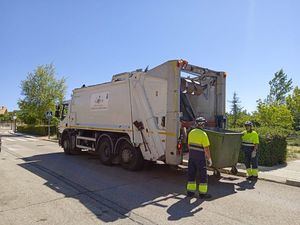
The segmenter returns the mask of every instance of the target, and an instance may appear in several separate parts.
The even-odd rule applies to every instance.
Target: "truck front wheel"
[[[71,147],[69,135],[64,135],[62,142],[62,146],[65,154],[70,155],[71,153]]]
[[[142,169],[144,160],[141,152],[139,148],[136,148],[134,147],[129,143],[125,141],[122,143],[119,153],[120,154],[121,166],[125,169],[129,170],[134,171]]]
[[[75,140],[75,136],[71,134],[65,134],[63,137],[62,142],[62,146],[64,150],[65,154],[70,155],[75,155],[80,153],[82,151],[78,148],[76,148]]]

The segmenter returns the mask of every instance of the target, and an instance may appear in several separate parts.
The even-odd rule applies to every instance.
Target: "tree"
[[[274,102],[281,104],[285,103],[286,96],[292,89],[292,79],[290,79],[288,80],[287,76],[284,72],[283,69],[280,69],[279,71],[274,74],[274,78],[270,81],[269,82],[270,88],[270,92],[268,96],[267,97],[266,102],[269,104],[276,103]]]
[[[300,90],[298,86],[296,86],[293,91],[293,93],[286,98],[287,108],[290,110],[294,120],[294,128],[298,130],[300,129]]]
[[[244,125],[246,121],[250,121],[253,122],[254,126],[257,126],[258,124],[255,119],[253,115],[252,114],[247,112],[246,110],[242,110],[239,115],[239,117],[236,122],[238,128],[239,127],[244,127]]]
[[[66,90],[65,78],[59,79],[55,79],[55,67],[51,64],[47,65],[38,66],[33,72],[29,73],[26,79],[21,82],[22,95],[24,95],[24,98],[19,100],[18,103],[20,110],[19,115],[24,122],[28,124],[32,124],[41,123],[45,118],[45,112],[49,110],[55,111],[55,104],[63,101]]]
[[[10,112],[0,115],[0,122],[10,122],[12,119],[12,114],[13,113]]]
[[[258,123],[262,126],[273,128],[277,128],[276,127],[290,130],[291,128],[292,130],[293,121],[293,117],[290,110],[288,109],[286,105],[272,104],[268,104],[260,102],[257,107],[258,109],[256,113],[255,114],[255,119],[256,117]]]
[[[241,108],[240,103],[241,103],[238,97],[236,92],[234,92],[232,101],[228,101],[231,103],[231,110],[229,116],[229,123],[231,127],[236,127],[237,125],[237,121],[240,117],[242,115],[240,115],[242,111],[242,106]]]

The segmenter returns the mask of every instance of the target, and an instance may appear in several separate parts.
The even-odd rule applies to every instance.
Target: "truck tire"
[[[113,144],[111,139],[107,136],[103,137],[100,137],[97,142],[97,151],[99,155],[100,161],[105,165],[112,165],[113,155]]]
[[[119,150],[121,165],[124,169],[133,171],[140,170],[142,169],[144,161],[142,154],[139,148],[136,148],[132,146],[129,142],[125,141],[124,141],[120,147],[120,150]]]
[[[62,142],[62,146],[65,154],[70,155],[71,153],[71,145],[70,138],[68,134],[67,134],[63,136]]]

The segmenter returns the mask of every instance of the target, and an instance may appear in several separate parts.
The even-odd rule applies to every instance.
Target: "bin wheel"
[[[219,170],[215,169],[214,168],[213,175],[217,178],[221,178],[221,175]]]
[[[236,167],[237,166],[232,166],[231,171],[230,170],[231,174],[236,175],[237,175],[238,171]]]

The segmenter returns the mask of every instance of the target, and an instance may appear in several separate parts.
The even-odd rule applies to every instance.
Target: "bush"
[[[261,127],[257,129],[254,129],[258,132],[260,141],[258,152],[258,161],[259,165],[264,166],[273,166],[277,164],[281,164],[286,162],[287,150],[287,142],[286,138],[290,131],[288,130],[276,128]],[[239,158],[239,162],[244,162],[244,154],[241,150]]]
[[[23,126],[18,126],[17,129],[18,132],[23,133],[35,135],[42,136],[47,136],[48,134],[48,126],[46,125],[21,125]],[[52,125],[50,127],[50,133],[51,135],[55,135],[57,132],[57,127]]]

